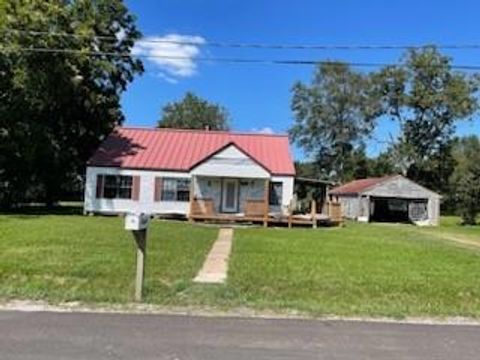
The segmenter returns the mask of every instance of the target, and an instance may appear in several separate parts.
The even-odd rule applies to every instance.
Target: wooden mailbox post
[[[140,302],[142,301],[142,297],[145,269],[146,253],[147,229],[149,224],[150,216],[146,214],[127,214],[125,218],[125,229],[132,231],[136,245],[136,270],[135,293],[135,301]]]

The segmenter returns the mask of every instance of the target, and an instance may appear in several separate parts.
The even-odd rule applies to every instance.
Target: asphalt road
[[[0,311],[0,359],[90,359],[206,359],[211,360],[250,359],[423,359],[471,360],[480,358],[480,326],[418,325],[359,322],[294,320],[276,320],[150,315],[23,312]]]

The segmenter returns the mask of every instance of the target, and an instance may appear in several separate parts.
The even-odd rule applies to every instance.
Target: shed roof
[[[366,193],[371,194],[375,193],[381,189],[384,184],[390,184],[391,182],[399,180],[405,184],[410,184],[408,190],[408,194],[400,187],[396,186],[388,190],[391,192],[393,191],[392,195],[398,195],[404,197],[418,196],[419,193],[428,193],[434,196],[441,198],[441,195],[401,175],[388,175],[390,176],[368,178],[356,180],[335,188],[330,191],[329,194],[334,195],[357,195]]]
[[[374,177],[355,180],[340,186],[336,187],[329,191],[329,194],[336,195],[356,195],[365,191],[377,185],[400,175],[388,175],[390,176],[378,177]]]
[[[88,162],[88,166],[97,166],[155,170],[188,171],[226,146],[233,144],[262,166],[273,175],[295,175],[295,171],[292,157],[290,153],[288,135],[244,133],[221,131],[191,130],[169,129],[155,129],[119,127],[106,138]]]

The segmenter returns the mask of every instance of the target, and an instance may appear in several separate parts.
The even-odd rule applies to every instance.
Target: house
[[[151,129],[122,127],[116,129],[102,144],[87,163],[85,191],[85,213],[115,214],[138,212],[161,215],[183,215],[192,219],[221,216],[250,218],[263,221],[271,213],[286,214],[293,195],[295,170],[286,135],[239,133],[220,131],[165,129]]]
[[[389,176],[356,180],[335,188],[329,191],[329,199],[340,202],[344,217],[366,222],[372,221],[393,222],[412,222],[418,225],[438,225],[440,213],[440,195],[400,175]]]

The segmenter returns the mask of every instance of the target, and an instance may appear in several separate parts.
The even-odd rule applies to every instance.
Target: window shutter
[[[96,198],[101,198],[103,197],[104,179],[104,175],[99,175],[101,174],[97,175],[96,186]]]
[[[160,177],[155,177],[154,192],[154,201],[159,202],[157,201],[161,201],[162,187],[162,178]]]
[[[138,201],[139,199],[140,187],[140,176],[133,176],[132,179],[132,194],[131,199],[135,201]]]

